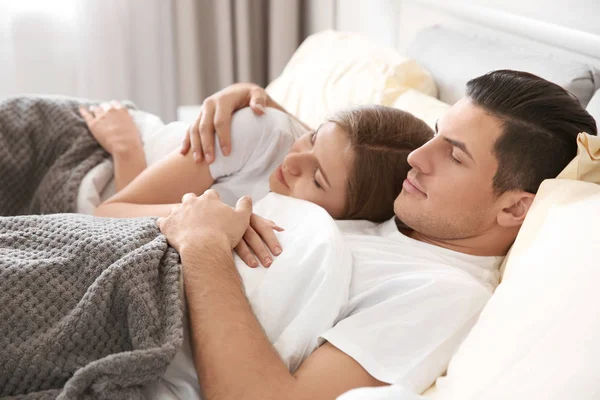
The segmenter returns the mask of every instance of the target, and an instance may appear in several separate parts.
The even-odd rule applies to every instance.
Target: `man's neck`
[[[512,245],[512,241],[508,242],[490,233],[468,238],[458,239],[440,239],[425,235],[410,228],[405,225],[396,217],[396,226],[401,233],[416,240],[433,245],[466,254],[478,256],[505,256]]]

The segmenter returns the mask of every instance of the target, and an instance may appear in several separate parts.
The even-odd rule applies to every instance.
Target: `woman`
[[[434,133],[423,121],[401,110],[380,106],[364,106],[347,109],[335,114],[314,131],[310,131],[289,115],[273,108],[267,108],[265,116],[257,116],[248,108],[238,111],[232,120],[231,154],[226,158],[219,152],[210,166],[206,161],[196,162],[191,152],[184,156],[176,148],[189,129],[183,122],[170,123],[157,132],[155,128],[144,127],[138,119],[139,130],[128,111],[114,101],[92,110],[80,109],[92,133],[103,147],[113,155],[116,194],[103,202],[93,213],[98,216],[115,217],[166,216],[186,192],[202,193],[209,188],[215,189],[226,203],[233,205],[238,198],[248,194],[256,202],[270,191],[306,200],[321,206],[335,219],[363,219],[380,222],[393,217],[393,201],[400,191],[409,168],[406,159],[409,153],[431,138]],[[274,255],[282,252],[275,236],[266,232],[281,229],[271,222],[254,215],[250,230],[236,251],[250,267],[259,265],[249,248],[255,252],[264,266],[269,266],[272,261],[263,241]],[[144,158],[159,160],[145,170]],[[140,133],[147,140],[142,144]]]
[[[195,163],[192,154],[182,155],[177,151],[170,152],[154,165],[144,171],[143,161],[144,155],[139,131],[135,127],[132,117],[116,102],[99,109],[81,111],[93,135],[115,160],[115,178],[121,177],[120,182],[115,182],[118,193],[101,203],[94,215],[116,217],[157,216],[168,215],[173,205],[179,202],[183,194],[190,192],[201,193],[211,187],[219,192],[224,201],[231,204],[244,195],[250,195],[256,202],[270,191],[319,204],[335,219],[365,219],[377,222],[383,221],[393,216],[393,202],[400,190],[408,169],[407,155],[432,137],[433,133],[424,122],[403,111],[381,106],[365,106],[347,109],[335,114],[314,131],[308,131],[288,115],[270,107],[265,116],[257,116],[248,108],[237,112],[232,121],[232,153],[227,157],[218,154],[213,163]],[[172,135],[174,139],[184,136],[188,127],[181,123],[172,123],[165,127],[165,132],[154,136]],[[119,162],[118,151],[129,153],[126,162]],[[121,112],[118,118],[105,118],[112,110]],[[143,171],[136,177],[135,168]]]

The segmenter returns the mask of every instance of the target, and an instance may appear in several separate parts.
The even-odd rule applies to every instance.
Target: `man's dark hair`
[[[498,161],[498,169],[493,181],[493,188],[498,194],[514,190],[522,190],[535,194],[543,180],[556,177],[576,155],[577,147],[576,138],[580,131],[597,136],[597,128],[594,118],[582,108],[578,100],[569,92],[557,85],[530,73],[508,70],[497,70],[471,80],[467,83],[466,94],[476,106],[483,108],[486,112],[502,121],[503,133],[494,146],[494,152]]]

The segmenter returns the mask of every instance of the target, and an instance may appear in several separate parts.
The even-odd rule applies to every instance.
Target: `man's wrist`
[[[182,262],[186,262],[186,260],[195,260],[208,254],[231,255],[232,253],[231,247],[228,239],[226,235],[221,235],[212,233],[208,233],[203,235],[195,237],[193,241],[189,243],[183,243],[181,246],[179,251]]]

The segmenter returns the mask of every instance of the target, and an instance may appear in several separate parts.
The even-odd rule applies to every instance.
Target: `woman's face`
[[[316,131],[307,133],[296,140],[281,165],[276,168],[271,175],[269,181],[271,191],[276,193],[301,199],[317,204],[327,210],[332,217],[336,218],[340,217],[345,207],[348,176],[354,154],[350,146],[350,141],[346,132],[336,124],[332,122],[328,122],[321,125]]]

